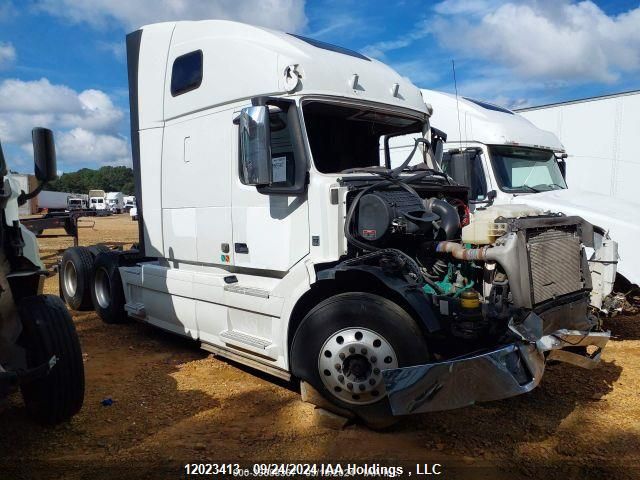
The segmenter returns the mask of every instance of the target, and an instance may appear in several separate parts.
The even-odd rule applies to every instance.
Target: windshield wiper
[[[546,187],[549,189],[541,191],[553,191],[557,189],[563,189],[567,188],[555,183],[546,183],[544,184],[539,184],[534,187],[530,187],[527,185],[526,187],[530,188],[534,188],[540,190],[538,187]],[[557,187],[558,188],[553,188],[553,187]]]
[[[522,185],[518,187],[514,187],[514,188],[523,189],[528,189],[526,190],[532,193],[541,193],[541,190],[535,188],[528,185]]]

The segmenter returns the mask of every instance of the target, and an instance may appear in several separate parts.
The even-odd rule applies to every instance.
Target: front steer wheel
[[[105,323],[113,324],[126,323],[129,319],[124,307],[125,301],[123,286],[119,270],[120,260],[118,252],[102,252],[97,255],[94,262],[92,287],[91,292],[94,309]]]
[[[312,309],[304,318],[294,337],[291,350],[293,374],[310,384],[337,408],[337,412],[347,410],[359,417],[366,424],[374,428],[386,427],[394,423],[385,389],[381,370],[403,367],[425,363],[429,358],[426,342],[418,326],[409,314],[396,304],[380,296],[367,293],[343,293],[325,300]]]
[[[81,349],[76,331],[70,315],[61,299],[50,294],[22,298],[18,305],[18,310],[23,326],[20,343],[26,350],[28,368],[33,368],[49,362],[55,356],[55,364],[46,376],[31,381],[21,386],[22,394],[28,413],[39,423],[53,425],[69,419],[81,409],[84,397],[84,370]]]

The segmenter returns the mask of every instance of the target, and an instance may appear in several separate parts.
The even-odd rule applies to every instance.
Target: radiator
[[[530,281],[533,304],[536,305],[555,297],[578,291],[584,288],[582,270],[582,259],[581,242],[575,228],[530,229],[527,233],[528,252],[530,272]]]

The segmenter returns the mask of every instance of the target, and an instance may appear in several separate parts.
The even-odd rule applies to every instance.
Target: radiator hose
[[[424,205],[427,211],[431,211],[439,216],[441,220],[440,228],[445,232],[447,241],[456,237],[461,226],[460,224],[460,220],[457,209],[446,201],[435,197],[424,200]]]
[[[462,244],[446,241],[442,241],[437,244],[436,251],[449,253],[456,259],[469,261],[478,260],[486,260],[488,247],[486,247],[471,249],[464,248]]]

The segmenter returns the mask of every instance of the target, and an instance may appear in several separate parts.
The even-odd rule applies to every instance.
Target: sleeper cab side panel
[[[195,25],[185,26],[179,25],[175,34],[169,54],[167,80],[165,85],[164,108],[165,119],[172,119],[191,112],[243,99],[279,91],[278,80],[282,75],[278,70],[278,54],[272,50],[242,39],[228,39],[211,37],[210,32],[203,31],[199,38],[196,32],[199,26]],[[202,82],[198,88],[185,94],[173,97],[170,90],[172,65],[177,57],[198,50],[203,50],[203,71]],[[250,61],[244,61],[240,59],[250,59]],[[262,75],[255,75],[259,71]]]
[[[162,154],[162,142],[163,128],[154,128],[146,130],[141,130],[139,134],[140,142],[140,173],[142,181],[141,189],[144,220],[144,242],[146,255],[154,257],[162,257],[164,251],[163,244],[161,198],[161,172],[160,165]]]
[[[167,122],[164,134],[164,148],[162,156],[162,201],[164,228],[164,256],[169,259],[210,264],[233,264],[233,248],[223,248],[223,244],[230,246],[232,241],[231,198],[231,148],[225,148],[229,143],[233,126],[228,111],[218,112]],[[183,96],[193,95],[192,91]]]

